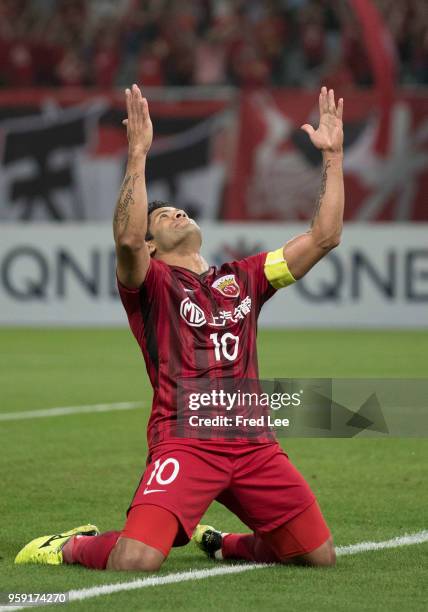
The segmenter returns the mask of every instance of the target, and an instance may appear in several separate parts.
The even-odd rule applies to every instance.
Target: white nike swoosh
[[[162,490],[158,489],[149,490],[146,488],[143,493],[143,495],[144,495],[156,492],[166,492],[166,490]]]
[[[184,288],[184,291],[188,292],[192,292],[195,290]]]

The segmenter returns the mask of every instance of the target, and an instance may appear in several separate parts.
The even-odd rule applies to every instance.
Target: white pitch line
[[[416,533],[402,536],[399,536],[389,540],[381,542],[363,542],[346,546],[337,547],[336,552],[338,556],[357,554],[362,552],[375,551],[423,543],[428,541],[428,530],[424,530]]]
[[[68,591],[69,601],[80,601],[94,597],[155,586],[159,586],[201,579],[223,575],[243,573],[252,570],[273,567],[273,564],[253,564],[242,565],[223,565],[218,567],[167,574],[160,576],[152,576],[127,582],[109,584],[76,590]],[[428,542],[428,529],[419,532],[396,537],[389,540],[378,542],[363,542],[346,546],[340,546],[335,549],[338,556],[351,555],[371,551],[377,551]],[[12,609],[15,611],[30,607],[39,607],[36,603],[29,606],[0,606],[0,612],[8,612]]]
[[[144,406],[144,403],[140,401],[134,401],[130,402],[108,403],[101,404],[62,407],[56,407],[48,409],[44,409],[18,412],[0,413],[0,421],[11,421],[27,419],[53,417],[73,414],[84,413],[106,412],[120,410],[129,410]]]
[[[154,586],[158,586],[183,582],[193,580],[199,580],[214,576],[242,573],[250,570],[267,568],[272,566],[267,564],[250,564],[248,565],[238,565],[222,566],[214,568],[208,568],[200,570],[190,570],[186,571],[134,580],[126,583],[120,583],[98,586],[86,589],[73,590],[68,593],[70,602],[113,593],[132,590]]]

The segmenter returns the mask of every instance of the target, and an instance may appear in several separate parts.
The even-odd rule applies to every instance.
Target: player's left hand
[[[312,142],[316,148],[324,152],[342,153],[343,149],[343,125],[342,121],[343,113],[343,98],[340,98],[336,107],[334,94],[334,90],[330,89],[327,93],[327,87],[322,87],[319,99],[320,121],[318,129],[315,130],[311,125],[307,124],[300,126],[309,136]]]

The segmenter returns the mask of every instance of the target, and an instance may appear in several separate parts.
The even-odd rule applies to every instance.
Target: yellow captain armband
[[[296,280],[291,273],[285,260],[283,254],[283,249],[282,247],[267,254],[264,266],[265,275],[270,284],[276,289],[283,288],[295,282]]]

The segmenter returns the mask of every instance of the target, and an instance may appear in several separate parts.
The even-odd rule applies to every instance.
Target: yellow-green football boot
[[[60,534],[48,535],[39,537],[31,541],[19,551],[15,559],[15,564],[29,564],[33,563],[38,564],[59,565],[63,563],[63,558],[62,549],[72,536],[81,535],[90,536],[99,535],[99,529],[94,525],[89,524],[80,526]]]
[[[211,558],[219,560],[223,559],[221,552],[223,535],[228,535],[221,532],[209,525],[204,525],[198,524],[192,536],[192,541]]]

